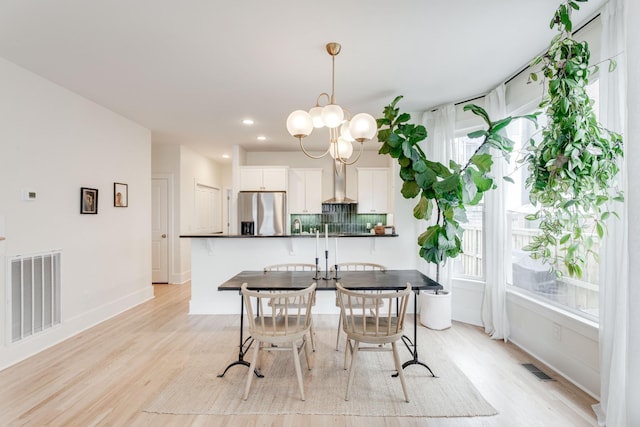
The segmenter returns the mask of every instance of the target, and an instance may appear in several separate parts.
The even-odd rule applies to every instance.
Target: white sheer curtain
[[[608,223],[608,232],[603,245],[602,264],[604,268],[600,268],[600,305],[599,318],[600,372],[601,380],[600,403],[594,406],[600,426],[631,426],[627,413],[629,405],[638,405],[640,401],[632,402],[627,394],[628,367],[629,323],[629,259],[627,202],[613,207],[620,215],[620,219],[613,217]],[[601,123],[609,129],[621,133],[625,136],[626,124],[627,98],[625,44],[626,0],[610,0],[601,15],[603,29],[602,36],[602,59],[607,58],[623,53],[615,58],[618,63],[617,69],[611,73],[606,72],[606,66],[602,67],[600,82]],[[619,176],[621,186],[627,195],[627,178],[626,161],[623,159]]]
[[[492,174],[497,188],[485,193],[484,227],[485,241],[484,255],[485,265],[485,289],[482,306],[482,319],[486,333],[494,339],[502,339],[507,340],[509,333],[509,325],[506,310],[507,267],[511,265],[510,260],[508,238],[506,226],[507,220],[505,201],[505,181],[501,178],[505,175],[506,167],[505,161],[501,156],[499,151],[492,149],[491,153],[494,159]],[[500,120],[506,116],[505,98],[505,85],[501,85],[489,93],[485,99],[485,108],[492,121]]]
[[[424,113],[422,121],[428,132],[428,138],[420,145],[429,160],[437,161],[448,167],[450,161],[453,157],[452,152],[455,139],[455,108],[454,104],[448,104],[433,111]],[[439,283],[447,290],[451,290],[451,270],[452,262],[448,262],[444,265],[439,266]],[[429,266],[429,273],[432,277],[436,277],[436,266]]]

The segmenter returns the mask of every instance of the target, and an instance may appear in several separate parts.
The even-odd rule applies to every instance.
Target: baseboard
[[[118,299],[71,318],[63,319],[62,323],[40,334],[25,339],[17,343],[0,348],[0,370],[5,369],[42,351],[76,335],[123,312],[128,310],[153,298],[153,288],[151,285],[135,291]]]
[[[191,270],[190,270],[176,274],[171,275],[169,283],[174,284],[184,284],[190,281],[191,279]]]

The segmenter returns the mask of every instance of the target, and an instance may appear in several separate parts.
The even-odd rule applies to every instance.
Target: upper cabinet
[[[366,214],[367,213],[389,213],[388,199],[389,185],[389,168],[357,168],[358,182],[358,213]]]
[[[240,169],[240,191],[287,191],[287,167],[270,167],[242,166]]]
[[[322,169],[308,168],[303,169],[289,169],[289,212],[293,214],[318,214],[322,213]]]

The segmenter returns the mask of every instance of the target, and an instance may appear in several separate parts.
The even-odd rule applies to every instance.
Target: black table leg
[[[226,373],[232,366],[241,365],[245,366],[250,367],[250,363],[244,360],[244,356],[248,351],[252,344],[254,340],[251,336],[247,338],[243,341],[243,320],[244,316],[243,312],[244,308],[244,304],[243,299],[241,294],[241,313],[239,341],[239,345],[238,360],[233,361],[226,367],[222,373],[217,375],[219,377],[223,377]],[[254,374],[260,378],[265,376],[256,369],[254,369]]]
[[[423,362],[419,360],[418,356],[417,339],[417,293],[418,292],[414,291],[414,334],[413,341],[405,335],[402,336],[402,340],[406,347],[412,355],[412,359],[409,360],[403,363],[402,368],[404,369],[408,366],[416,364],[424,367],[431,373],[432,377],[437,378],[437,377],[433,372],[428,365]],[[396,373],[391,376],[397,377],[399,373]]]

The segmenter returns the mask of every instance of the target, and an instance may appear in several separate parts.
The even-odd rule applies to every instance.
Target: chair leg
[[[397,349],[396,342],[391,342],[395,366],[398,373],[398,376],[400,379],[402,387],[406,402],[409,402],[409,398],[406,386],[405,379],[402,366]]]
[[[350,391],[354,376],[355,368],[355,362],[358,352],[359,342],[354,340],[353,346],[351,350],[352,355],[349,370],[349,375],[345,399],[347,402],[349,399]]]
[[[258,356],[261,350],[261,343],[256,340],[252,358],[248,372],[245,389],[243,397],[243,400],[247,400],[252,380],[254,371],[256,369]]]
[[[299,360],[300,355],[296,343],[292,343],[292,355],[294,359],[294,364],[296,372],[298,383],[299,388],[301,396],[301,400],[303,401],[305,400],[303,384],[301,368],[300,363],[300,358]],[[304,340],[303,343],[304,346]]]
[[[348,337],[345,341],[344,362],[343,370],[347,370],[349,367],[349,357],[351,353],[352,349],[352,344]]]
[[[310,325],[310,338],[312,349],[315,353],[316,350],[315,341],[314,335],[315,337],[315,332],[313,322],[313,320],[311,320]]]
[[[335,350],[338,351],[339,351],[339,346],[340,334],[342,327],[342,315],[340,315],[339,320],[337,332],[336,341],[336,346]]]
[[[311,370],[312,368],[311,360],[310,355],[309,349],[306,340],[306,336],[304,336],[303,339],[303,344],[305,356],[306,361],[308,370]]]

